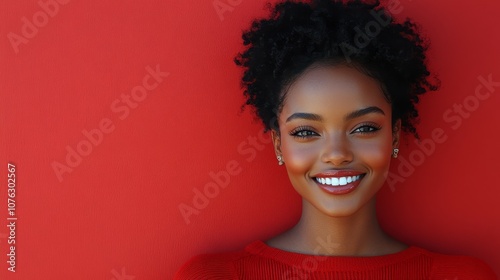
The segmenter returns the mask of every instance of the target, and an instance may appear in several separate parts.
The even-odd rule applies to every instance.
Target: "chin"
[[[382,186],[382,184],[373,184],[376,182],[366,180],[369,178],[365,178],[366,181],[360,184],[357,189],[347,194],[338,195],[334,195],[327,193],[323,190],[315,185],[311,188],[310,184],[306,184],[306,188],[301,190],[309,190],[307,191],[301,191],[296,188],[296,189],[304,200],[304,202],[312,206],[320,213],[325,216],[339,218],[352,216],[360,212],[369,211],[375,211],[370,207],[375,205],[376,194]]]
[[[336,203],[320,204],[316,203],[312,205],[324,215],[329,217],[336,218],[349,217],[354,215],[364,208],[367,203],[363,204],[357,203],[350,203],[346,205],[346,203]]]

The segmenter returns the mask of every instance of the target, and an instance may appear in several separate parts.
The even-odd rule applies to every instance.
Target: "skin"
[[[309,68],[289,87],[281,110],[278,116],[279,131],[273,130],[272,135],[276,155],[282,156],[290,180],[294,188],[302,197],[302,214],[298,223],[291,229],[265,242],[270,246],[287,251],[309,254],[340,256],[374,256],[394,253],[405,250],[408,246],[388,236],[380,227],[377,220],[375,206],[376,194],[383,185],[388,173],[393,149],[398,147],[401,124],[399,120],[393,125],[391,119],[391,106],[384,96],[380,83],[374,79],[353,68],[345,66],[328,66],[314,65]],[[330,170],[353,170],[365,173],[357,188],[351,193],[338,195],[328,193],[318,187],[313,175]],[[314,114],[316,118],[312,119],[295,113]],[[348,118],[354,112],[361,113],[353,118]],[[359,111],[366,108],[373,108],[367,112]]]

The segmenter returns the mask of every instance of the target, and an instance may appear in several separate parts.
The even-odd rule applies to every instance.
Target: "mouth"
[[[315,177],[314,180],[320,184],[334,186],[344,186],[351,183],[355,182],[361,179],[364,175],[365,174],[361,175],[352,176],[338,177]]]
[[[353,172],[340,171],[338,172],[328,172],[332,174],[319,174],[312,178],[322,190],[328,193],[337,195],[350,193],[350,192],[354,191],[366,174],[367,173]]]

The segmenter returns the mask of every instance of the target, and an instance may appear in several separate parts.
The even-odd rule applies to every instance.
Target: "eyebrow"
[[[295,119],[302,119],[316,121],[321,121],[324,119],[319,115],[311,113],[305,113],[299,112],[293,114],[286,119],[286,122],[289,122]]]
[[[375,113],[385,115],[384,111],[380,108],[375,106],[371,106],[369,107],[354,111],[348,114],[344,117],[344,120],[348,121],[368,114]],[[323,121],[323,117],[317,114],[309,113],[298,112],[291,115],[287,118],[285,122],[289,122],[295,119],[302,119],[316,121]]]
[[[369,107],[354,111],[345,116],[344,120],[349,120],[357,118],[368,114],[375,113],[385,115],[384,111],[380,108],[376,106],[372,106],[370,107]]]

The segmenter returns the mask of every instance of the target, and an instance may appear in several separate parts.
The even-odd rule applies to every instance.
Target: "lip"
[[[348,194],[356,189],[366,173],[358,171],[352,170],[330,170],[320,173],[316,174],[312,179],[322,190],[329,194],[337,195]],[[334,186],[320,183],[316,181],[316,178],[321,178],[344,177],[348,177],[351,176],[361,176],[361,178],[345,185]]]
[[[325,178],[328,177],[338,177],[355,176],[364,174],[366,173],[358,171],[352,170],[329,170],[317,174],[311,177]]]

